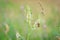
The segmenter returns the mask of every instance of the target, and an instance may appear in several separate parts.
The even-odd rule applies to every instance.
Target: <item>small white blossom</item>
[[[19,38],[21,36],[17,31],[16,33],[16,37]]]
[[[27,5],[26,4],[26,9],[25,9],[27,21],[30,25],[32,20],[31,8]]]
[[[35,30],[37,26],[37,23],[40,23],[40,19],[37,19],[34,24],[33,26],[33,30]]]

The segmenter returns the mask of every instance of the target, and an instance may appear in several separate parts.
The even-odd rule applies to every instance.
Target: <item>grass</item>
[[[49,9],[50,8],[51,8],[50,12],[51,10],[49,17],[48,15],[46,20],[45,16],[44,18],[43,15],[39,14],[37,15],[35,16],[32,12],[32,8],[26,4],[24,7],[25,8],[21,10],[19,7],[21,6],[19,6],[17,7],[16,5],[10,2],[7,4],[6,3],[2,1],[1,3],[0,1],[0,9],[1,7],[0,12],[0,40],[56,40],[60,38],[60,20],[59,16],[60,16],[58,11],[55,7],[50,5]],[[6,29],[6,25],[3,24],[6,23],[8,25],[9,29],[9,30],[6,35],[5,33]],[[16,32],[18,32],[20,36],[17,38],[16,36]],[[40,27],[35,26],[38,25],[34,23],[37,22],[35,23],[39,22],[40,26]],[[43,19],[47,22],[43,23]],[[42,27],[45,25],[46,25],[46,28]],[[36,20],[34,18],[37,16],[38,16],[36,19]],[[40,19],[39,21],[36,21],[37,20]],[[49,13],[48,12],[48,14],[49,14]],[[34,16],[34,17],[33,18],[33,16]],[[28,20],[28,21],[27,22],[27,20]],[[8,28],[7,27],[7,29],[8,29]],[[34,30],[34,28],[35,28],[35,29]],[[58,36],[58,37],[57,38],[57,36]]]

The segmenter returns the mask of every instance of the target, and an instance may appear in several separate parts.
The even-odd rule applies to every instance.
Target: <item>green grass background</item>
[[[16,39],[16,34],[15,36],[16,32],[17,31],[18,31],[22,37],[19,37],[22,39],[18,39],[18,40],[55,40],[59,39],[55,37],[58,36],[60,37],[60,13],[57,6],[54,5],[49,3],[49,4],[46,3],[42,1],[42,3],[44,10],[45,16],[43,16],[39,13],[41,13],[41,8],[38,3],[37,1],[32,2],[34,1],[29,2],[31,1],[27,1],[23,2],[25,1],[10,0],[0,0],[0,40],[11,40],[9,39],[13,40],[17,40],[17,37]],[[31,25],[30,25],[25,21],[27,20],[26,17],[26,12],[25,14],[23,9],[22,11],[20,8],[21,5],[25,5],[23,6],[29,5],[32,11],[31,11],[33,16],[32,25],[32,27],[34,23],[38,18],[39,15],[40,17],[41,18],[42,18],[46,20],[47,29],[45,30],[48,32],[44,32],[43,28],[41,27],[43,26],[41,26],[35,30],[33,30],[31,29]],[[5,26],[4,23],[7,23],[9,26],[9,31],[6,35],[4,32],[5,30]],[[43,36],[47,34],[47,35],[49,36],[45,37]],[[40,16],[40,15],[41,15],[42,16]]]

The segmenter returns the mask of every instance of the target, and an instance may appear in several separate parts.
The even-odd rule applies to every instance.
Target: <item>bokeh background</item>
[[[0,40],[60,40],[60,0],[0,0]],[[35,25],[36,20],[39,20],[37,19],[41,19],[37,22],[41,25],[39,27],[35,26],[38,24],[36,23]],[[45,22],[44,24],[42,20],[45,20]],[[28,14],[28,18],[27,17]],[[28,23],[27,21],[28,20]]]

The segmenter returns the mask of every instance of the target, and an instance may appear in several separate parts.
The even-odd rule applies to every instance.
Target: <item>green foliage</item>
[[[51,7],[51,15],[52,17],[50,17],[46,20],[46,26],[48,27],[46,29],[43,29],[43,26],[44,25],[42,21],[43,21],[43,18],[42,15],[40,16],[40,14],[38,16],[40,20],[39,21],[40,22],[40,27],[38,27],[35,25],[36,29],[33,29],[33,25],[34,25],[34,23],[32,23],[33,22],[32,19],[34,20],[34,18],[32,16],[34,16],[32,13],[31,7],[27,5],[25,5],[24,10],[23,12],[25,11],[25,13],[22,13],[21,10],[19,10],[19,8],[14,4],[10,1],[10,2],[8,2],[8,4],[4,0],[0,1],[0,7],[1,9],[0,9],[0,40],[57,40],[56,36],[60,36],[60,18],[59,17],[60,16],[58,10],[54,8],[54,6]],[[5,34],[6,26],[4,25],[4,23],[7,23],[9,27],[9,30],[7,34]],[[18,31],[21,36],[20,36],[20,38],[16,38],[16,31]],[[10,19],[10,15],[11,13],[9,13],[9,11],[12,12],[12,14],[14,14]],[[6,7],[9,9],[8,12],[5,12],[6,11]],[[56,17],[58,17],[58,20],[55,21],[55,17],[57,19]],[[28,14],[28,19],[26,18],[26,15]],[[5,18],[5,15],[9,15]],[[57,21],[57,24],[54,23]],[[25,21],[28,20],[28,22]],[[47,37],[45,37],[45,34]],[[11,9],[12,11],[10,11]],[[13,13],[13,11],[15,12]],[[29,24],[30,21],[30,24]],[[10,8],[12,8],[10,9]],[[12,9],[13,9],[13,10]],[[16,13],[15,13],[16,12]],[[36,17],[36,16],[35,16]],[[37,20],[37,19],[36,19]],[[46,30],[46,31],[45,31]],[[47,34],[47,35],[46,35]]]

